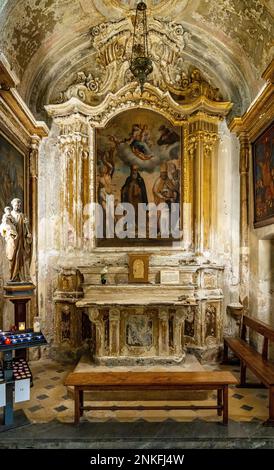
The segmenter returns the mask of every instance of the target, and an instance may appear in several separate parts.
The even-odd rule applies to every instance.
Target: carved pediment
[[[133,18],[128,17],[119,21],[102,23],[92,28],[90,33],[91,37],[91,47],[94,61],[91,70],[83,70],[78,72],[66,90],[61,93],[57,102],[62,103],[76,97],[86,104],[96,105],[103,101],[106,95],[111,92],[115,93],[126,85],[131,83],[133,79],[130,69],[130,63],[133,33]],[[182,25],[173,21],[166,21],[162,19],[151,18],[148,25],[149,31],[149,49],[153,65],[153,70],[148,83],[164,91],[169,91],[174,100],[185,103],[190,103],[200,97],[205,97],[212,101],[222,101],[222,97],[219,92],[201,72],[183,59],[182,54],[191,38],[190,34],[184,29]]]
[[[62,103],[73,97],[78,98],[87,104],[94,104],[98,98],[102,100],[107,93],[116,91],[132,81],[133,77],[129,70],[134,26],[131,17],[115,22],[105,22],[93,27],[90,32],[91,38],[91,51],[93,55],[93,65],[92,70],[78,72],[67,89],[61,92],[57,102]],[[167,84],[177,86],[176,81],[180,77],[182,64],[186,67],[181,55],[191,35],[180,25],[175,22],[152,18],[149,22],[149,48],[153,65],[153,71],[149,83],[167,91]]]

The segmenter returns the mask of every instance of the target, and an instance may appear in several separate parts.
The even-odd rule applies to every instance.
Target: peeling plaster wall
[[[239,210],[240,204],[239,183],[240,185],[239,170],[239,143],[237,137],[229,132],[225,121],[220,126],[220,140],[218,158],[218,204],[217,208],[218,218],[218,231],[216,239],[216,253],[219,261],[225,265],[224,278],[224,302],[225,310],[227,305],[234,302],[238,302],[239,294],[239,220],[240,214]],[[234,320],[225,315],[225,332],[230,333],[234,327]]]
[[[41,147],[39,159],[39,168],[38,185],[39,189],[38,200],[38,296],[39,314],[42,320],[44,330],[47,337],[52,338],[54,326],[54,306],[52,301],[53,295],[53,288],[56,284],[57,271],[56,270],[59,255],[60,237],[60,201],[59,188],[61,187],[60,174],[60,157],[57,146],[57,140],[58,130],[54,124],[52,126],[49,137],[43,140]]]
[[[267,226],[255,229],[253,225],[254,217],[253,188],[252,171],[250,171],[249,188],[250,234],[249,248],[250,252],[250,288],[249,301],[250,315],[274,327],[274,223]],[[262,347],[262,335],[257,335],[254,340],[259,349]],[[274,345],[270,343],[270,357],[274,361]]]
[[[251,228],[250,233],[250,315],[274,327],[274,224],[257,229]],[[262,348],[262,336],[258,335],[255,339],[258,348]],[[274,349],[273,342],[270,346],[270,356],[274,361]],[[251,225],[253,220],[251,217]]]

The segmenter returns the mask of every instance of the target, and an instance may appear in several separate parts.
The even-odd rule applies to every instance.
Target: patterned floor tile
[[[64,376],[75,368],[71,365],[57,363],[49,359],[43,359],[29,363],[35,380],[34,385],[31,389],[31,397],[30,401],[15,404],[15,409],[23,409],[30,421],[41,422],[45,423],[55,419],[64,422],[69,423],[73,422],[74,416],[74,402],[72,398],[67,395],[67,388],[63,385]],[[142,419],[153,422],[157,421],[162,422],[169,418],[173,419],[177,422],[192,421],[195,419],[202,419],[208,422],[215,422],[219,419],[215,410],[176,410],[166,411],[162,410],[142,411],[117,411],[100,410],[93,412],[85,412],[84,418],[89,421],[100,422],[104,422],[112,418],[122,422],[134,422]],[[238,389],[234,387],[229,387],[229,419],[237,421],[265,421],[268,416],[268,396],[267,391],[255,389]],[[235,365],[229,366],[225,366],[213,364],[213,366],[207,365],[204,370],[227,370],[236,372]],[[209,404],[216,405],[216,393],[209,393],[208,398]],[[206,403],[196,401],[192,403],[204,405]],[[107,405],[117,405],[118,403],[111,402]],[[139,402],[135,404],[147,405],[147,402],[141,403]],[[92,405],[99,406],[99,403],[93,402]],[[47,398],[39,400],[41,396],[46,396]],[[41,377],[37,382],[36,377]],[[44,393],[47,389],[50,393]],[[157,405],[157,402],[151,404]],[[120,405],[124,404],[119,402]]]
[[[244,405],[240,407],[242,408],[240,409],[243,409],[247,411],[249,411],[253,410],[254,407],[248,405]]]
[[[240,400],[240,399],[244,398],[244,396],[240,394],[235,393],[235,394],[232,395],[232,397]]]
[[[61,406],[54,408],[57,412],[62,412],[68,409],[66,406],[62,405]]]
[[[27,409],[33,413],[43,408],[41,405],[37,405],[33,406]]]
[[[41,394],[43,395],[38,395],[36,398],[39,400],[44,400],[48,398],[49,398],[49,396],[45,394]]]

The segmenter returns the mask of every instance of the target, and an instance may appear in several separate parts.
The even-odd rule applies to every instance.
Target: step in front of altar
[[[120,366],[108,367],[94,364],[89,357],[85,356],[81,358],[74,370],[74,372],[91,372],[95,370],[97,371],[142,371],[140,372],[151,371],[157,372],[166,371],[182,372],[199,371],[203,371],[204,367],[199,362],[197,358],[193,355],[187,353],[185,362],[183,364],[176,366],[130,366],[132,367]],[[158,390],[154,391],[127,391],[127,402],[131,401],[140,403],[148,401],[152,402],[165,401],[189,401],[206,400],[208,397],[208,391],[192,390],[178,391],[170,390],[166,392]],[[103,401],[110,402],[123,401],[125,392],[115,391],[95,391],[89,392],[88,390],[85,394],[85,401],[100,402],[101,405]],[[67,387],[68,396],[73,399],[74,387]]]

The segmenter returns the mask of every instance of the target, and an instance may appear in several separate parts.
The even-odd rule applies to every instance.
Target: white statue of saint
[[[17,282],[30,282],[29,266],[30,260],[32,237],[29,228],[29,223],[27,218],[21,211],[21,199],[16,198],[11,201],[12,210],[8,205],[5,209],[0,228],[0,234],[4,237],[6,244],[6,255],[10,264],[10,281]]]

